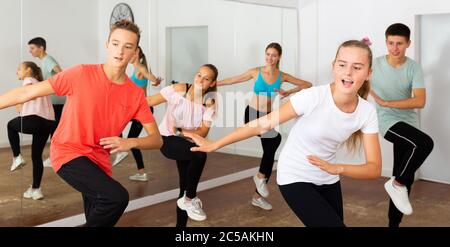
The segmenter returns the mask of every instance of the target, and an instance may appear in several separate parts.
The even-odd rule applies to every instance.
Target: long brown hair
[[[30,68],[32,72],[31,78],[32,77],[39,81],[40,82],[44,80],[43,77],[42,71],[40,67],[38,66],[33,62],[29,61],[26,61],[22,63],[25,67],[26,68]]]
[[[355,47],[363,49],[367,51],[369,63],[369,69],[372,68],[372,59],[373,57],[372,52],[370,48],[365,42],[357,40],[348,40],[341,44],[338,49],[336,54],[335,61],[342,47]],[[355,151],[358,147],[359,149],[362,139],[362,134],[361,130],[358,130],[358,131],[352,134],[346,142],[346,147],[351,151]],[[362,98],[367,100],[368,95],[370,91],[370,81],[366,80],[358,91],[358,95]]]
[[[205,97],[204,102],[206,104],[208,99],[211,99],[213,105],[215,105],[216,101],[217,93],[217,86],[218,70],[213,64],[205,64],[200,67],[206,67],[210,69],[213,73],[214,75],[212,79],[212,82],[216,82],[216,83],[214,86],[209,88],[208,89],[205,93]]]
[[[275,42],[273,42],[271,43],[266,47],[265,51],[266,51],[270,48],[276,49],[279,54],[281,60],[282,50],[282,48],[280,44]],[[277,68],[279,69],[280,60],[278,60],[277,63]]]

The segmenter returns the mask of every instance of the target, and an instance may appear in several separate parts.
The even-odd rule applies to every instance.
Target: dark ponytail
[[[30,75],[36,79],[36,80],[40,81],[44,81],[42,71],[40,67],[38,66],[33,62],[29,61],[26,61],[22,63],[25,67],[26,68],[30,68],[32,71],[32,75]]]

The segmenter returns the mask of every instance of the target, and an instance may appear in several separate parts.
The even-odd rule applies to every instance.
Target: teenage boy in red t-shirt
[[[86,222],[85,226],[114,226],[128,205],[129,197],[126,189],[111,177],[111,165],[109,159],[110,154],[135,148],[142,149],[159,149],[163,143],[156,124],[145,99],[144,92],[127,77],[125,70],[130,60],[137,54],[140,35],[140,30],[134,23],[124,20],[112,25],[106,46],[108,53],[108,58],[105,64],[87,65],[78,65],[67,69],[43,82],[14,89],[0,96],[0,109],[28,101],[35,98],[55,93],[60,96],[67,96],[67,101],[63,111],[60,124],[54,134],[50,148],[51,164],[57,174],[75,189],[82,193],[84,204]],[[136,119],[141,122],[147,132],[148,136],[140,138],[119,138],[118,136],[131,119]]]

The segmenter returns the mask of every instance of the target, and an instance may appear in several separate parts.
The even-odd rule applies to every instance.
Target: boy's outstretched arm
[[[52,87],[48,81],[45,81],[31,85],[28,85],[13,89],[5,93],[0,95],[0,109],[26,102],[33,99],[40,97],[49,95],[55,93]]]

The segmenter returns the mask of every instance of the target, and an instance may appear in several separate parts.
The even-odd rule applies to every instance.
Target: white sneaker
[[[44,161],[43,162],[43,167],[53,167],[51,166],[51,162],[50,158],[48,158]]]
[[[129,176],[130,181],[131,180],[138,181],[144,181],[142,182],[148,181],[148,177],[146,173],[140,174],[141,173],[136,173],[136,174]]]
[[[189,201],[185,200],[185,196],[183,197],[182,197],[177,200],[177,204],[179,208],[186,211],[188,215],[188,217],[194,220],[198,221],[202,221],[206,219],[206,215],[202,208],[202,204],[201,200],[197,197],[194,198]]]
[[[395,186],[394,181],[395,177],[393,177],[387,181],[384,185],[385,189],[389,195],[397,209],[406,215],[411,215],[413,211],[410,202],[409,203],[408,192],[406,186]]]
[[[28,199],[32,198],[34,200],[38,200],[44,198],[43,194],[42,193],[40,188],[34,189],[30,186],[23,194],[23,197]]]
[[[13,161],[11,166],[10,171],[13,171],[20,168],[27,163],[25,161],[22,157],[20,153],[19,156],[13,158]]]
[[[267,198],[269,195],[268,186],[267,188],[266,178],[259,178],[256,173],[253,177],[254,182],[256,186],[256,188],[258,192],[262,197]]]
[[[259,207],[265,210],[270,210],[272,209],[272,205],[266,200],[262,197],[261,197],[257,199],[253,197],[252,200],[252,205],[255,206]]]
[[[124,159],[128,156],[128,152],[118,152],[115,157],[114,162],[113,160],[112,166],[115,166],[119,164]]]

